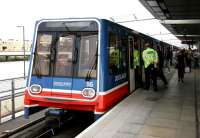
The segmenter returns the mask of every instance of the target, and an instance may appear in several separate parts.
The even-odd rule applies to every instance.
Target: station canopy
[[[193,44],[200,40],[200,0],[139,0],[151,13],[154,17],[158,19],[167,29],[184,43],[189,44]]]

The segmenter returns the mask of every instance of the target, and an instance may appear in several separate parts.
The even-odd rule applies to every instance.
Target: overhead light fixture
[[[200,24],[200,19],[182,19],[178,20],[161,20],[160,23],[165,24]],[[167,14],[166,12],[165,16]]]
[[[187,35],[187,37],[200,37],[200,35]],[[186,35],[176,35],[174,36],[180,37],[184,37]]]

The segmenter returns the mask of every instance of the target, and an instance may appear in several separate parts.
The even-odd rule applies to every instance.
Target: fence
[[[0,80],[0,123],[2,122],[2,118],[9,116],[11,116],[11,119],[15,119],[16,116],[15,115],[17,112],[22,111],[24,106],[23,101],[23,99],[25,86],[26,79],[25,81],[24,77],[19,77],[17,78],[12,78],[8,79]]]

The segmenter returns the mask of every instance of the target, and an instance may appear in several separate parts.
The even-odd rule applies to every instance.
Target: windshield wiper
[[[51,63],[55,62],[57,51],[56,47],[59,40],[59,37],[57,36],[56,35],[52,43],[52,45],[50,51],[50,61]]]
[[[91,74],[92,74],[92,72],[96,67],[97,66],[97,50],[96,50],[96,53],[92,59],[94,59],[95,58],[95,61],[92,66],[88,71],[85,80],[88,81],[91,79]],[[95,57],[96,57],[96,58]]]
[[[65,23],[66,22],[63,22],[64,28],[69,32],[71,32],[69,28]]]

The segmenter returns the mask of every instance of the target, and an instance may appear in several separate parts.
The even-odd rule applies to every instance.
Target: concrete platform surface
[[[191,73],[186,73],[185,76],[184,83],[178,82],[177,77],[177,72],[173,74],[172,78],[169,82],[168,87],[164,87],[162,83],[159,83],[159,88],[158,92],[151,91],[146,91],[140,88],[108,112],[101,118],[94,123],[83,132],[76,137],[79,138],[196,138],[196,133],[195,94],[194,90],[199,91],[199,81],[200,76],[198,70],[194,71]]]

